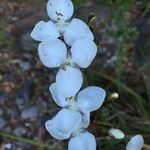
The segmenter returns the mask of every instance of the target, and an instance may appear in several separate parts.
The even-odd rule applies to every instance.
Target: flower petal
[[[65,29],[64,38],[66,43],[71,46],[76,40],[83,39],[87,39],[94,40],[94,37],[87,24],[81,20],[76,18],[74,18],[71,22]]]
[[[144,144],[144,140],[142,136],[143,135],[137,135],[133,137],[132,137],[130,141],[128,143],[126,147],[126,150],[141,150],[143,148]]]
[[[67,54],[67,50],[66,46],[61,40],[57,39],[55,40],[49,40],[41,42],[38,49],[39,56],[42,63],[46,66],[50,68],[53,68],[61,66],[64,62],[65,64]]]
[[[78,98],[78,106],[81,110],[82,112],[82,110],[85,111],[85,110],[90,112],[93,111],[94,111],[101,107],[102,104],[106,95],[105,91],[102,88],[94,86],[92,86],[85,88],[85,89],[80,92],[79,91]]]
[[[78,40],[73,44],[71,49],[72,57],[72,61],[79,65],[79,66],[83,68],[87,68],[91,63],[95,57],[97,52],[97,48],[96,44],[92,41],[88,39],[81,39],[79,40]]]
[[[54,21],[62,20],[65,21],[71,18],[73,14],[74,10],[74,8],[73,4],[71,0],[49,0],[47,4],[47,11],[50,18]]]
[[[62,109],[62,110],[58,112],[56,116],[51,120],[47,121],[45,125],[48,132],[55,138],[59,140],[61,140],[66,139],[70,137],[71,133],[79,128],[82,120],[81,114],[79,112],[66,109]]]
[[[49,39],[56,39],[60,36],[59,31],[55,24],[51,21],[46,22],[42,21],[41,21],[37,23],[34,28],[32,32],[31,33],[31,37],[36,40],[39,41],[43,41]]]
[[[96,142],[95,138],[91,133],[87,132],[80,134],[79,135],[74,137],[70,139],[68,147],[68,150],[96,150]]]
[[[89,126],[90,122],[90,112],[86,111],[85,112],[81,112],[83,113],[82,116],[82,122],[80,126],[82,127],[80,128],[87,128]]]
[[[45,124],[46,130],[50,133],[48,134],[52,134],[50,135],[59,140],[69,139],[68,138],[70,137],[70,133],[66,132],[68,133],[62,133],[55,128],[55,125],[53,120],[48,120]]]
[[[59,105],[60,107],[64,107],[68,105],[69,105],[65,98],[59,93],[57,87],[56,82],[52,84],[49,88],[50,91],[52,95],[52,97],[58,106]]]
[[[81,71],[75,68],[71,67],[66,67],[66,70],[61,69],[61,71],[60,69],[56,76],[56,82],[58,90],[63,96],[63,97],[68,98],[76,95],[77,93],[80,89],[82,85],[83,81],[83,77]]]

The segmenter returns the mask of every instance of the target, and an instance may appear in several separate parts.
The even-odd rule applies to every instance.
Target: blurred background
[[[107,97],[103,106],[98,111],[93,113],[91,117],[91,124],[89,129],[97,138],[97,150],[124,150],[127,143],[132,135],[142,134],[145,141],[145,150],[150,150],[150,61],[150,0],[73,0],[75,5],[75,11],[74,16],[84,20],[89,25],[95,36],[95,41],[98,46],[98,53],[96,58],[88,69],[83,69],[84,77],[84,83],[83,88],[90,85],[97,85],[107,90]],[[55,77],[57,70],[49,69],[43,66],[38,58],[37,49],[38,43],[31,39],[30,34],[35,24],[39,21],[49,19],[46,12],[46,0],[0,0],[0,144],[1,150],[48,150],[67,149],[67,141],[60,141],[53,139],[45,130],[44,125],[45,121],[53,116],[60,108],[54,103],[48,90],[49,85],[55,81]],[[118,128],[124,131],[127,136],[125,140],[116,140],[109,137],[107,132],[111,127]],[[119,93],[119,98],[116,100],[110,97],[113,92]]]

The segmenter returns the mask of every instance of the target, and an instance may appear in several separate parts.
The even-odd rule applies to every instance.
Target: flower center
[[[69,102],[70,105],[74,105],[75,101],[75,97],[73,96],[68,98],[67,97],[66,101]]]
[[[66,100],[69,104],[68,108],[75,111],[79,111],[78,110],[77,102],[75,100],[75,96],[73,96],[66,99]]]
[[[65,25],[65,21],[62,19],[58,18],[57,23],[56,21],[56,25],[61,26],[59,27],[63,27]]]
[[[68,22],[60,18],[58,18],[56,24],[57,27],[58,25],[60,32],[61,33],[63,34],[64,32],[64,27],[69,24]]]
[[[73,63],[71,59],[72,58],[68,58],[66,61],[65,66],[66,68],[68,66],[73,67]]]
[[[85,129],[83,128],[81,128],[77,130],[72,133],[72,137],[78,136],[79,135],[85,132]]]

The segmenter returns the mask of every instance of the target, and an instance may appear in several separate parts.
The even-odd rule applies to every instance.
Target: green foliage
[[[5,35],[4,31],[0,31],[0,47],[8,45],[6,46],[12,46],[13,45],[13,41],[9,39],[6,39],[6,35]]]
[[[6,43],[5,39],[4,32],[0,31],[0,46],[4,45]]]
[[[102,32],[103,35],[107,35],[111,36],[115,40],[117,44],[116,51],[117,62],[116,66],[115,75],[106,74],[106,72],[101,70],[93,70],[89,69],[86,74],[88,75],[89,80],[93,82],[93,78],[89,78],[89,74],[94,75],[94,79],[97,79],[97,82],[103,83],[105,80],[105,84],[108,83],[108,84],[105,88],[107,92],[109,91],[116,90],[120,96],[119,101],[111,102],[108,103],[98,110],[97,114],[97,118],[101,124],[100,123],[101,130],[104,130],[101,126],[106,125],[113,127],[122,129],[127,135],[131,136],[137,134],[141,134],[146,136],[150,134],[149,126],[143,122],[147,122],[150,117],[149,113],[150,107],[150,101],[148,101],[147,97],[150,97],[150,84],[147,71],[146,70],[146,74],[141,68],[139,72],[142,75],[146,85],[142,85],[143,92],[142,91],[138,92],[138,87],[130,87],[123,78],[124,74],[124,58],[128,58],[128,51],[134,47],[133,41],[140,35],[136,27],[132,23],[131,17],[132,13],[131,12],[135,5],[135,0],[97,0],[98,3],[107,7],[113,10],[111,16],[107,21],[105,26]],[[113,149],[124,149],[126,144],[129,139],[123,142],[116,140],[107,140],[101,141],[106,150]],[[131,107],[137,108],[135,114],[131,114],[134,116],[129,116],[126,114],[120,114],[122,113],[126,113],[126,109],[121,112],[118,108],[119,103],[125,107],[126,107],[126,100],[131,102]],[[143,7],[145,8],[144,13],[150,14],[150,2],[146,1],[139,1],[144,5]],[[114,119],[108,121],[108,113],[114,114]],[[142,123],[139,118],[139,122],[133,120],[134,117],[141,118]],[[144,96],[140,93],[144,93],[147,96]],[[119,147],[122,143],[123,147]],[[129,121],[127,118],[132,119]],[[107,97],[105,101],[108,101]],[[145,50],[142,50],[142,54],[143,52]],[[147,66],[143,68],[147,68]],[[86,81],[89,82],[88,79]],[[138,117],[135,115],[139,115]],[[128,118],[123,117],[126,116]]]
[[[75,5],[79,5],[83,4],[86,0],[73,0],[73,2]]]
[[[128,9],[130,5],[131,7],[131,5],[133,2],[133,0],[97,0],[98,3],[109,6],[116,5],[120,5],[120,7],[125,8],[127,8]]]
[[[58,147],[51,145],[53,146],[51,146],[47,144],[41,143],[39,141],[35,141],[30,139],[23,138],[18,136],[14,136],[3,132],[0,132],[0,137],[5,137],[3,138],[9,139],[15,141],[20,141],[25,143],[30,144],[34,146],[41,147],[42,148],[46,148],[48,150],[64,150],[62,148],[58,148]]]

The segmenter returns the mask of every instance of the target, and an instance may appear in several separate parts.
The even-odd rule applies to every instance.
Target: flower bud
[[[117,92],[115,92],[110,95],[110,100],[114,100],[118,99],[119,95]]]
[[[126,147],[126,150],[141,150],[144,146],[144,140],[142,136],[143,135],[137,135],[133,137],[132,137],[128,143]]]
[[[108,133],[109,133],[109,135],[116,139],[123,139],[125,135],[121,130],[112,128],[113,129],[110,129]]]

